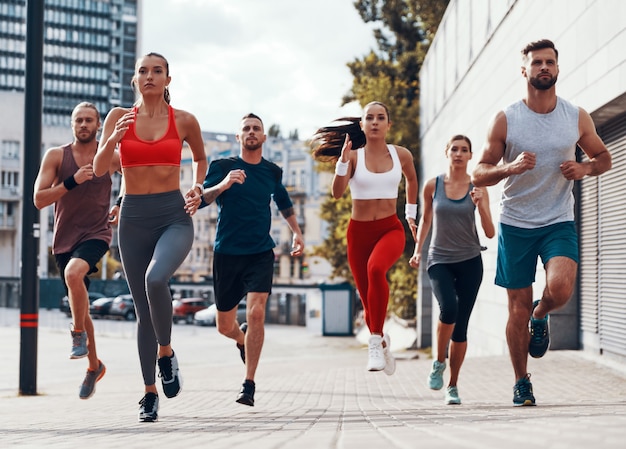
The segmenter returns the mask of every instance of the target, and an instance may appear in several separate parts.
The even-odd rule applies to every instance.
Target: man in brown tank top
[[[79,390],[79,397],[86,400],[94,394],[96,382],[102,378],[106,370],[105,365],[97,358],[93,323],[89,314],[88,275],[97,271],[96,264],[108,250],[113,235],[109,219],[109,212],[111,189],[111,174],[119,168],[119,157],[115,158],[111,171],[100,177],[93,176],[93,161],[98,145],[96,137],[101,124],[99,112],[93,104],[84,102],[77,105],[72,112],[71,123],[74,138],[72,143],[48,149],[44,155],[34,188],[34,204],[39,209],[54,204],[54,233],[52,249],[68,296],[72,317],[71,333],[72,339],[71,359],[88,357],[89,364],[86,376]]]

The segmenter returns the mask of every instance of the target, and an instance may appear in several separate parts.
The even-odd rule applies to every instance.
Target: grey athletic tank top
[[[536,153],[536,167],[518,175],[512,175],[505,180],[501,200],[501,212],[500,221],[505,224],[523,228],[535,228],[574,220],[574,210],[573,181],[569,181],[560,173],[560,164],[569,160],[575,160],[575,148],[580,136],[578,124],[579,108],[558,97],[555,109],[548,114],[540,114],[530,110],[523,101],[512,104],[504,110],[507,122],[506,146],[503,159],[506,163],[513,161],[523,150]]]
[[[436,179],[436,185],[433,197],[433,206],[432,235],[428,252],[427,267],[442,263],[456,263],[471,259],[479,255],[481,251],[481,247],[477,233],[475,221],[475,207],[469,193],[474,186],[470,183],[466,194],[462,199],[454,200],[448,198],[445,193],[444,174],[440,174]]]

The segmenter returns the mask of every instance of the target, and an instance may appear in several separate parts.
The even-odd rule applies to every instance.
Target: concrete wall
[[[556,90],[559,95],[584,108],[593,115],[597,125],[625,110],[623,96],[626,91],[626,43],[626,3],[619,0],[451,0],[421,71],[421,127],[423,171],[420,175],[420,184],[444,171],[448,165],[443,152],[445,143],[452,134],[467,134],[473,142],[474,157],[470,164],[470,171],[480,156],[490,120],[496,112],[525,95],[525,81],[522,77],[520,51],[528,42],[544,38],[553,40],[559,52],[560,75]],[[506,354],[505,327],[508,314],[505,290],[494,285],[497,242],[497,235],[492,240],[480,239],[489,248],[484,252],[485,276],[469,326],[468,355]],[[553,349],[577,346],[576,309],[573,303],[553,316]],[[498,221],[501,186],[488,188],[494,220]],[[544,271],[539,263],[534,291],[535,297],[539,297],[545,285]],[[429,280],[422,272],[420,285]],[[437,313],[433,313],[433,324],[437,319]]]

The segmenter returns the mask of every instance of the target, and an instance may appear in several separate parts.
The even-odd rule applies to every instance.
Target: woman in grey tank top
[[[445,153],[450,162],[447,172],[429,180],[423,188],[423,212],[419,223],[414,253],[409,262],[412,267],[419,268],[422,248],[432,226],[432,234],[428,252],[427,268],[433,291],[439,304],[440,312],[437,330],[437,355],[429,375],[429,387],[437,391],[443,387],[443,373],[445,369],[448,346],[450,354],[450,378],[445,397],[445,404],[461,404],[457,387],[458,376],[467,348],[467,326],[483,276],[481,248],[475,222],[475,209],[479,212],[482,227],[487,238],[491,238],[496,234],[491,215],[487,189],[474,187],[467,172],[467,165],[472,156],[471,141],[464,135],[455,135],[447,143]]]

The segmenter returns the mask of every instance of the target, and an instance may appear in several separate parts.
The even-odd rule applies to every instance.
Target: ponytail
[[[312,137],[310,141],[313,158],[320,161],[324,161],[335,160],[339,158],[347,133],[352,143],[352,148],[357,149],[365,146],[366,140],[365,135],[360,126],[361,117],[345,117],[336,120],[329,125],[318,129]]]

